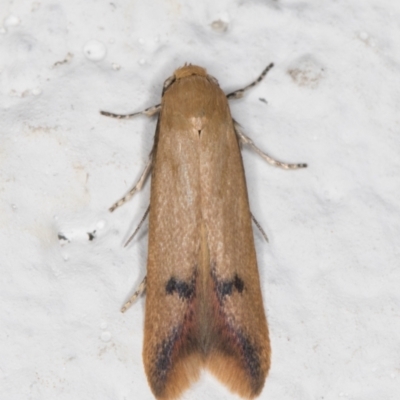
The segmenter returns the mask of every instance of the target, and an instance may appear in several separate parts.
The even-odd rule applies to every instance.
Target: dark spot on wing
[[[240,295],[244,289],[244,281],[240,278],[238,274],[234,275],[233,279],[227,280],[218,279],[216,273],[215,267],[215,263],[211,263],[211,274],[213,281],[214,281],[218,299],[221,303],[226,296],[231,296],[235,289]]]
[[[265,344],[255,342],[252,337],[253,332],[248,331],[242,326],[227,316],[224,302],[228,296],[232,296],[236,290],[239,295],[242,295],[245,288],[245,284],[242,278],[236,273],[231,279],[222,279],[218,277],[217,272],[216,263],[211,261],[211,276],[214,283],[215,303],[215,311],[216,331],[217,341],[214,345],[220,351],[225,354],[234,358],[239,358],[242,367],[248,376],[253,395],[258,395],[262,389],[265,379],[261,356],[262,352],[261,347]]]
[[[243,293],[242,292],[244,288],[244,283],[242,279],[236,274],[234,280],[234,286],[239,293]]]
[[[261,367],[259,353],[256,348],[245,335],[241,332],[237,330],[236,335],[241,352],[244,362],[245,367],[247,371],[251,378],[251,382],[252,388],[254,393],[258,393],[264,385],[264,375]]]
[[[163,398],[166,388],[168,385],[170,374],[174,367],[176,360],[181,357],[185,357],[194,352],[198,352],[199,348],[196,327],[196,310],[195,306],[196,296],[196,281],[197,273],[195,269],[192,279],[188,282],[171,277],[166,285],[166,294],[171,295],[178,294],[179,298],[185,301],[186,309],[181,322],[176,325],[172,325],[170,330],[163,340],[160,340],[157,345],[155,358],[153,362],[154,367],[152,369],[149,378],[154,393],[157,398]]]
[[[153,371],[151,378],[152,385],[154,392],[155,396],[161,395],[165,389],[165,386],[168,375],[172,365],[172,356],[174,349],[175,344],[179,337],[179,330],[175,328],[172,331],[169,336],[158,345],[157,353],[157,357],[155,365],[156,367]]]
[[[174,294],[176,292],[178,295],[180,299],[189,299],[193,296],[194,292],[194,280],[193,280],[188,283],[182,280],[177,279],[173,277],[171,277],[167,283],[165,289],[166,289],[166,293],[170,295]]]

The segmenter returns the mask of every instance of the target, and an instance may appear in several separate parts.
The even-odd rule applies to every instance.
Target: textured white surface
[[[155,122],[142,116],[130,121],[119,121],[100,116],[99,109],[122,113],[139,110],[159,102],[163,80],[186,61],[205,66],[227,92],[250,83],[271,60],[276,63],[265,81],[240,100],[232,101],[232,114],[260,148],[285,161],[310,163],[307,170],[290,172],[272,168],[255,155],[243,150],[252,211],[271,239],[267,246],[255,229],[258,259],[273,348],[272,370],[260,399],[289,400],[373,399],[400,399],[400,250],[400,136],[399,132],[400,80],[400,7],[391,0],[321,1],[224,0],[216,1],[144,1],[120,0],[109,2],[3,0],[0,9],[0,212],[0,399],[94,399],[98,400],[153,399],[142,368],[143,298],[123,316],[118,310],[146,273],[146,228],[126,250],[122,246],[143,215],[148,203],[148,186],[128,204],[109,215],[107,208],[127,191],[140,175],[152,145]],[[207,373],[184,395],[184,399],[236,399]],[[95,47],[96,62],[87,58],[86,43],[104,43],[104,54]],[[58,240],[57,235],[61,232],[70,241]],[[95,240],[89,241],[87,232],[95,232]]]

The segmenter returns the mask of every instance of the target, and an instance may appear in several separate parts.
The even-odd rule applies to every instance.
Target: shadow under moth
[[[101,111],[103,115],[119,118],[129,118],[139,114],[158,115],[154,144],[149,160],[137,184],[120,200],[111,207],[110,212],[127,202],[142,186],[151,172],[151,194],[150,205],[142,221],[149,215],[147,276],[133,296],[123,307],[123,312],[146,289],[146,296],[143,359],[148,382],[156,399],[177,399],[199,376],[202,368],[206,368],[231,390],[244,398],[252,399],[260,394],[270,367],[270,344],[267,322],[263,306],[252,227],[252,219],[259,226],[251,215],[240,148],[243,144],[249,146],[269,163],[287,169],[304,168],[307,164],[288,164],[276,160],[257,148],[231,116],[227,99],[240,98],[246,90],[261,81],[274,64],[270,64],[254,82],[242,89],[226,95],[220,88],[216,79],[199,66],[187,65],[178,69],[164,83],[161,103],[138,113],[123,115]]]

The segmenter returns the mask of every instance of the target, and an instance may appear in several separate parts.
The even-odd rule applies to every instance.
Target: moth
[[[220,88],[216,79],[208,74],[204,68],[193,65],[186,65],[178,69],[164,83],[161,103],[138,113],[123,115],[101,111],[103,115],[118,118],[129,118],[139,114],[158,115],[154,144],[149,160],[137,184],[121,199],[109,209],[113,211],[131,198],[143,185],[151,172],[151,192],[150,205],[142,221],[149,215],[147,276],[133,296],[123,307],[123,312],[146,289],[146,297],[143,357],[145,370],[151,390],[157,399],[176,399],[198,378],[202,369],[206,368],[231,390],[244,398],[252,399],[260,394],[270,367],[271,350],[267,322],[263,306],[252,227],[252,221],[240,148],[242,144],[248,145],[271,164],[287,169],[303,168],[307,164],[289,164],[278,161],[259,150],[231,116],[227,99],[240,98],[246,90],[260,82],[271,68],[271,63],[254,82],[242,89],[226,95]]]

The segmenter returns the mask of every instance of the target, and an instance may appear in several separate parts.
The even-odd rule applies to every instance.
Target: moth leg
[[[125,247],[130,243],[137,233],[141,227],[149,213],[150,209],[150,205],[149,205],[146,210],[142,218],[137,227],[133,233],[129,238],[125,244],[124,247]]]
[[[268,72],[274,65],[273,62],[266,67],[258,78],[254,81],[245,87],[228,94],[225,96],[229,99],[238,99],[242,97],[245,91],[253,87],[259,83],[265,77]]]
[[[123,197],[112,205],[109,209],[110,212],[112,212],[117,208],[121,206],[131,199],[135,194],[136,192],[141,190],[151,170],[152,166],[152,153],[150,153],[149,161],[148,161],[142,174],[137,182],[133,188]]]
[[[100,114],[106,116],[119,119],[128,119],[138,115],[143,114],[149,117],[150,117],[160,112],[161,108],[161,104],[156,104],[158,105],[152,106],[142,111],[137,112],[128,114],[117,114],[105,111],[100,111]]]
[[[252,213],[250,213],[251,215],[251,217],[254,223],[259,230],[262,235],[268,244],[269,241],[267,236],[265,232],[261,226]]]
[[[241,144],[246,144],[266,161],[270,164],[287,170],[292,169],[306,168],[308,164],[304,163],[299,163],[295,164],[285,163],[277,160],[273,158],[259,149],[250,138],[243,133],[242,129],[238,123],[235,120],[234,123],[235,131]]]
[[[122,314],[123,313],[127,311],[136,300],[139,297],[143,294],[146,289],[147,277],[146,275],[138,287],[138,288],[125,304],[123,306],[121,309]]]

